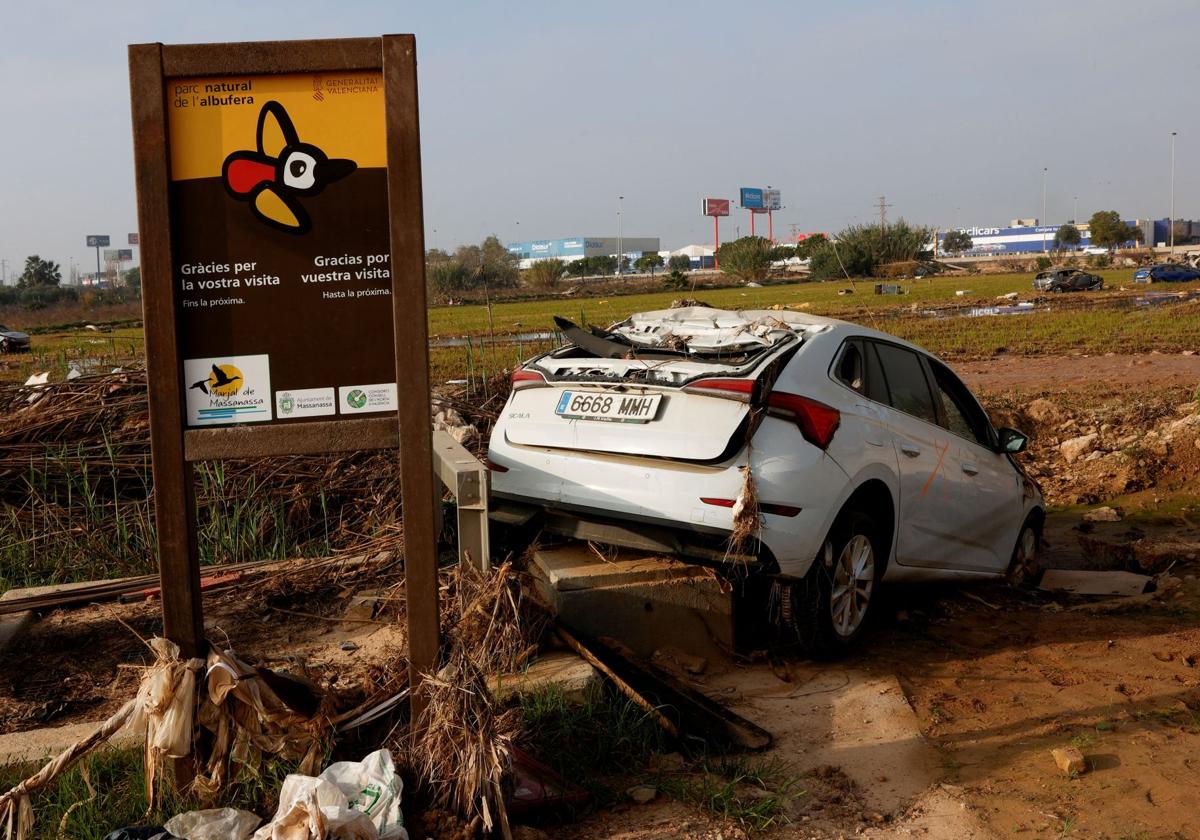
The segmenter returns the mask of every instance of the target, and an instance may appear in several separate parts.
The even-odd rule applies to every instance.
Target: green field
[[[1100,270],[1109,288],[1103,292],[1051,296],[1051,310],[1018,315],[979,317],[932,317],[922,309],[992,305],[1000,295],[1018,291],[1024,299],[1032,297],[1031,273],[945,277],[919,281],[899,281],[908,293],[898,296],[874,295],[874,280],[773,285],[757,288],[734,287],[591,297],[561,295],[546,298],[477,305],[436,307],[429,310],[429,332],[434,339],[471,337],[471,346],[432,349],[431,356],[434,383],[466,377],[476,381],[488,378],[551,346],[550,341],[518,342],[504,336],[553,330],[553,315],[606,326],[635,312],[665,308],[680,297],[694,297],[718,308],[753,309],[781,307],[851,320],[911,340],[948,359],[987,358],[999,353],[1034,354],[1175,351],[1200,348],[1200,308],[1190,303],[1143,307],[1131,307],[1132,298],[1147,293],[1191,291],[1199,284],[1166,284],[1132,287],[1132,269]],[[32,373],[50,371],[52,380],[63,377],[72,365],[92,365],[97,371],[141,360],[142,332],[135,327],[104,333],[75,329],[35,334],[33,354],[0,360],[0,380],[22,381]]]

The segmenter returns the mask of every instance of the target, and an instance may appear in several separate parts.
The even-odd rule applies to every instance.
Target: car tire
[[[857,510],[849,510],[839,516],[817,557],[804,578],[791,586],[793,623],[801,650],[811,657],[822,659],[837,658],[853,650],[864,635],[871,618],[885,559],[881,556],[879,530],[869,516]]]
[[[6,354],[10,352],[9,343],[8,338],[0,338],[0,354]]]
[[[1027,519],[1020,532],[1012,555],[1006,577],[1011,585],[1022,588],[1035,589],[1040,582],[1044,571],[1040,560],[1041,530],[1032,516]]]

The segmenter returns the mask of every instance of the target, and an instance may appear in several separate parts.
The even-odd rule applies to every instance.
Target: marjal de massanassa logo
[[[317,146],[301,142],[293,124],[283,105],[276,101],[269,101],[263,105],[259,115],[256,134],[256,150],[234,151],[226,157],[222,169],[223,182],[228,192],[236,199],[250,202],[254,215],[267,225],[289,233],[303,234],[311,230],[311,221],[298,198],[319,194],[329,183],[347,176],[357,168],[357,164],[350,159],[330,158]]]
[[[198,389],[207,395],[221,397],[230,397],[236,395],[245,384],[242,371],[232,364],[225,364],[221,365],[213,364],[208,377],[189,386],[189,390]]]

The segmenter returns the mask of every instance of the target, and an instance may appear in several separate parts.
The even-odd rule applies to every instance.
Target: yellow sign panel
[[[358,168],[386,168],[386,139],[383,78],[379,71],[332,74],[301,74],[272,76],[183,78],[168,80],[166,93],[172,181],[220,177],[229,154],[241,151],[262,152],[269,157],[281,148],[259,149],[259,128],[265,113],[268,124],[262,140],[269,144],[292,139],[320,150],[330,158],[354,161]],[[279,112],[294,130],[294,137],[271,134],[280,128]]]

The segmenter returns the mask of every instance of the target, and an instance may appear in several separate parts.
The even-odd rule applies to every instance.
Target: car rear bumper
[[[588,511],[608,517],[665,524],[708,534],[728,534],[735,528],[732,502],[742,493],[747,452],[745,447],[732,458],[714,466],[663,459],[518,445],[508,442],[501,425],[493,434],[488,457],[498,469],[492,473],[492,490],[498,495],[561,509]],[[830,455],[806,443],[793,425],[769,417],[756,432],[752,454],[754,484],[762,518],[761,540],[774,557],[781,573],[802,576],[817,553],[832,515],[829,508],[841,498],[849,477]]]

